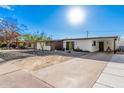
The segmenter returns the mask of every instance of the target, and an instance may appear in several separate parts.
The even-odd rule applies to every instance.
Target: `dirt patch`
[[[18,60],[12,63],[24,69],[33,70],[38,70],[45,67],[59,63],[66,61],[70,59],[72,59],[72,57],[61,56],[57,55],[51,55],[47,56],[43,56],[41,57],[39,56],[31,57],[23,59]]]

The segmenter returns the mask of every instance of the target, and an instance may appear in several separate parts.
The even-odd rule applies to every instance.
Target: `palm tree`
[[[27,34],[25,35],[24,35],[20,38],[24,41],[28,41],[34,43],[34,51],[36,47],[37,36],[35,35]]]
[[[35,35],[27,34],[29,35],[24,35],[23,37],[25,41],[32,41],[33,42],[37,40],[37,37]]]
[[[24,35],[23,38],[25,41],[29,41],[34,42],[34,52],[37,44],[37,41],[39,41],[43,42],[42,44],[41,42],[41,46],[42,50],[43,50],[44,42],[45,42],[48,41],[52,40],[53,39],[49,36],[47,36],[43,31],[42,33],[33,35],[29,34],[28,35]]]
[[[44,41],[48,41],[53,39],[49,36],[48,36],[43,32],[41,33],[37,36],[37,40]]]

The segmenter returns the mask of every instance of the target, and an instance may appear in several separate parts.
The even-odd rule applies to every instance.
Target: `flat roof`
[[[59,42],[66,40],[83,40],[96,39],[102,39],[111,38],[116,39],[120,37],[117,36],[106,36],[102,37],[94,37],[82,38],[74,38],[62,39],[54,40],[42,41],[38,40],[37,42],[54,42],[59,41],[57,42],[61,41]],[[24,40],[24,42],[25,42],[25,41]]]
[[[65,40],[82,40],[95,39],[104,39],[109,38],[113,38],[117,39],[119,37],[117,36],[106,36],[102,37],[94,37],[82,38],[74,38],[62,39]]]
[[[49,40],[54,42],[55,41],[57,41],[70,40],[82,40],[95,39],[102,39],[109,38],[113,38],[117,39],[119,37],[117,36],[106,36],[102,37],[94,37],[82,38],[72,38],[62,39],[54,40]],[[43,41],[37,41],[40,42],[45,42]]]

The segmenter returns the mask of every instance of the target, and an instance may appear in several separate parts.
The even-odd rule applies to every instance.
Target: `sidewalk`
[[[110,62],[110,64],[109,62],[107,66],[97,81],[93,87],[96,88],[124,88],[124,64],[122,63],[116,63]]]

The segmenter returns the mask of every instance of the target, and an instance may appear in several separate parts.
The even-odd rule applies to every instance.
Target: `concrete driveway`
[[[113,56],[113,54],[109,53],[101,53],[97,52],[95,53],[90,53],[81,57],[82,58],[94,60],[104,61],[109,62]]]
[[[118,54],[114,54],[116,55],[113,55],[110,61],[112,62],[123,63],[124,63],[124,55]]]
[[[14,65],[9,63],[5,63],[5,64],[0,65],[0,88],[35,88],[33,87],[39,88],[48,87],[46,88],[53,87],[44,81],[37,78],[33,76],[28,72],[24,70],[23,70],[20,68]]]
[[[25,70],[17,66],[16,66],[10,62],[4,63],[0,65],[0,87],[36,87],[61,87],[59,88],[65,87],[63,88],[70,87],[80,88],[83,87],[91,87],[93,86],[95,82],[98,78],[106,65],[106,62],[102,61],[101,62],[93,60],[83,59],[78,58],[74,58],[74,59],[58,64],[47,67],[46,68],[35,71],[31,71]]]
[[[62,63],[48,67],[47,68],[32,72],[33,75],[42,80],[43,80],[52,85],[55,87],[62,88],[74,87],[75,88],[92,87],[100,75],[107,63],[103,61],[99,62],[101,61],[90,60],[86,59],[75,58],[75,59],[70,60],[63,63]]]

